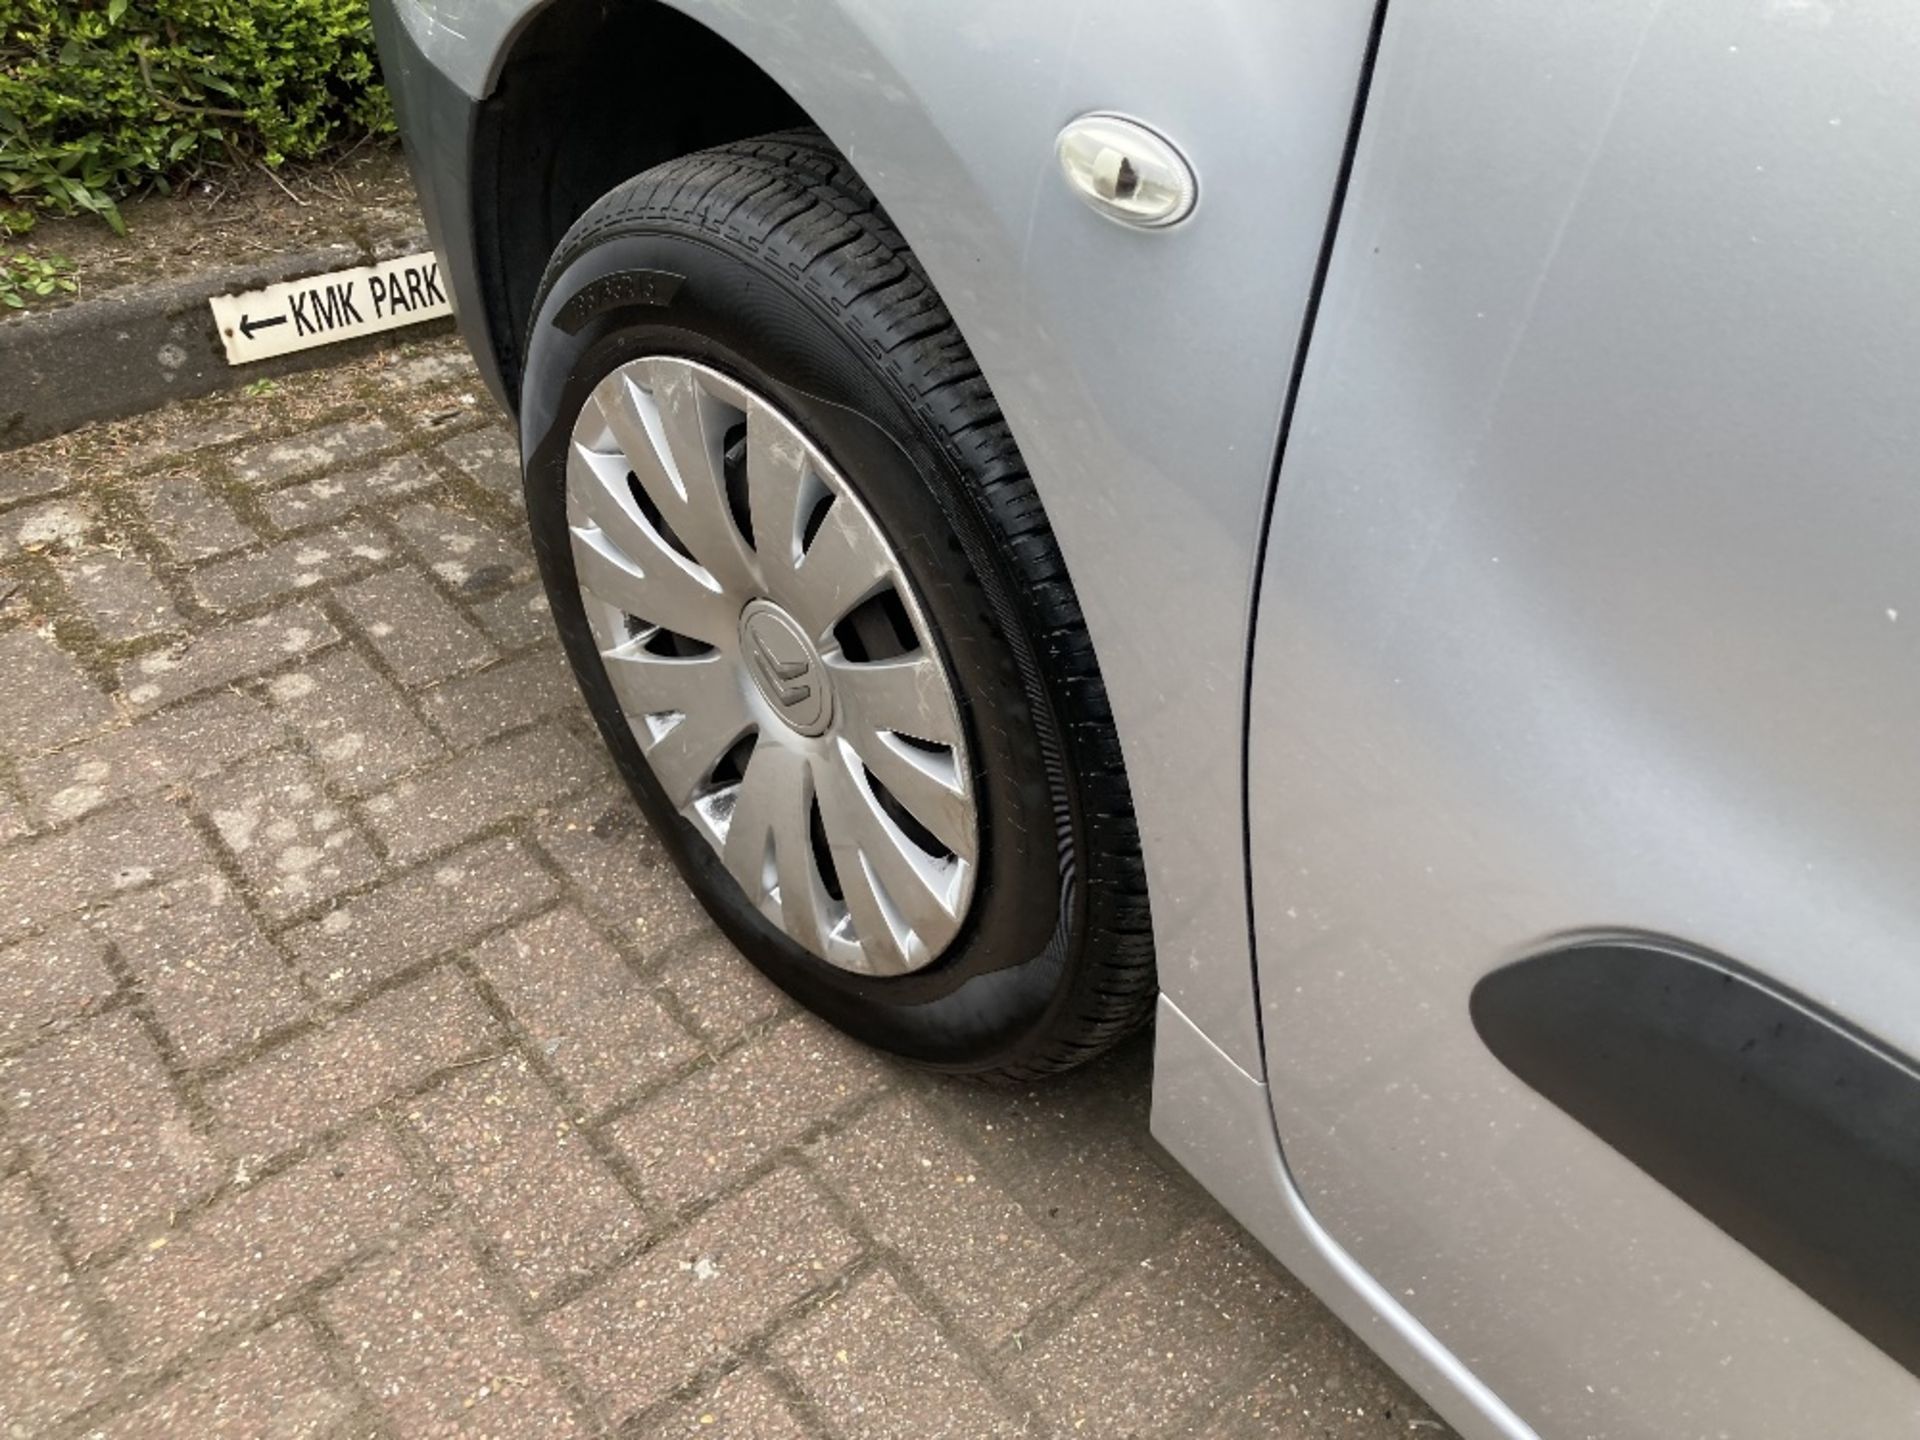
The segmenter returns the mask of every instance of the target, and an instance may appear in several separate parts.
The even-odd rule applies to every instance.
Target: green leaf
[[[391,110],[376,74],[366,0],[31,0],[0,0],[0,211],[90,212],[117,224],[116,198],[196,176],[217,156],[299,162],[370,134],[391,133]]]

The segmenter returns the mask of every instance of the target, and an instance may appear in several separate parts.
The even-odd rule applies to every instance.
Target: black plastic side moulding
[[[1920,1376],[1920,1070],[1804,1000],[1772,988],[1728,962],[1661,942],[1634,939],[1581,943],[1511,964],[1484,976],[1471,995],[1472,1020],[1489,1049],[1521,1079],[1628,1157],[1910,1371]]]

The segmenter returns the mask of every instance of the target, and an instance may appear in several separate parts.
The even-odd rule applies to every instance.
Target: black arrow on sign
[[[284,314],[253,321],[243,313],[239,326],[242,333],[248,340],[252,339],[257,331],[272,326],[285,323],[287,318]]]

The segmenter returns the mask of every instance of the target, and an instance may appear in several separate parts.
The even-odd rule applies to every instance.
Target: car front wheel
[[[903,240],[842,158],[815,132],[746,141],[672,161],[613,190],[575,224],[550,262],[531,332],[521,412],[528,509],[554,616],[586,698],[625,777],[706,908],[750,960],[797,999],[855,1036],[928,1067],[1019,1078],[1063,1069],[1093,1056],[1148,1016],[1154,991],[1149,915],[1137,829],[1100,673],[1064,565],[1004,419],[954,324]]]

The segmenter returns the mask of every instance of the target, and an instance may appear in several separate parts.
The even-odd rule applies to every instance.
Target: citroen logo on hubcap
[[[748,604],[742,611],[740,625],[741,646],[746,665],[762,695],[790,726],[804,734],[818,735],[826,728],[832,714],[832,697],[818,654],[802,629],[781,607],[761,598]]]

